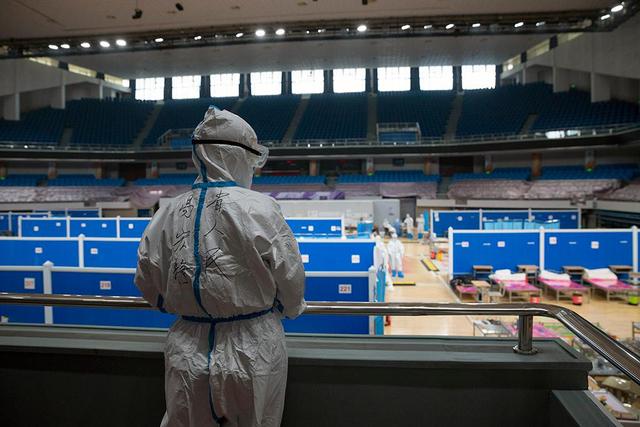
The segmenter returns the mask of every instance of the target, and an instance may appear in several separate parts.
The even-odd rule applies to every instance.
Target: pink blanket
[[[568,281],[548,279],[538,278],[539,282],[555,290],[580,291],[586,291],[589,289],[573,281]]]
[[[586,281],[594,286],[606,291],[626,291],[635,288],[631,285],[622,281],[614,279],[603,279],[589,278],[585,278]]]
[[[526,281],[511,281],[508,280],[499,282],[504,286],[505,290],[512,292],[516,292],[541,291],[538,288],[530,284]]]
[[[533,328],[533,336],[537,338],[559,338],[560,336],[554,331],[546,327],[541,323],[534,323]],[[507,328],[511,331],[513,335],[517,335],[517,327],[514,323],[513,325],[508,325]]]

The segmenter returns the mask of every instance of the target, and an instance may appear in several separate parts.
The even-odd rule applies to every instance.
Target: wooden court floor
[[[406,280],[416,282],[416,286],[395,286],[392,290],[386,289],[386,300],[392,302],[458,302],[458,298],[450,289],[447,282],[447,272],[443,271],[436,273],[430,272],[420,263],[420,259],[427,257],[427,247],[417,243],[405,243],[405,254],[404,265]],[[544,295],[542,302],[562,305],[575,311],[593,323],[597,324],[607,332],[622,339],[631,337],[631,321],[640,321],[640,306],[632,306],[621,300],[612,300],[608,302],[598,292],[590,303],[585,303],[581,306],[576,306],[567,300],[557,303],[555,297],[551,295]],[[391,319],[391,325],[385,328],[385,334],[394,335],[434,335],[467,336],[473,335],[472,319],[488,318],[484,316],[443,316],[406,317],[396,316]],[[551,325],[555,323],[552,319],[536,318],[535,321]],[[515,318],[507,317],[492,317],[508,322],[515,322]],[[446,259],[440,265],[446,269],[447,264]],[[473,302],[470,298],[464,301]]]

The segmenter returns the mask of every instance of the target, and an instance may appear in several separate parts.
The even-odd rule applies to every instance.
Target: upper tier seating
[[[71,144],[92,145],[130,145],[144,126],[146,121],[154,106],[154,102],[147,102],[123,99],[108,99],[104,100],[92,99],[73,100],[67,103],[66,126],[74,128],[71,140]]]
[[[65,110],[51,108],[47,107],[29,112],[23,114],[21,121],[0,120],[0,140],[5,141],[11,141],[35,143],[39,143],[58,144],[64,129],[64,124]]]
[[[355,94],[325,94],[311,95],[306,109],[295,134],[294,140],[319,139],[363,139],[367,137],[367,129],[368,111],[367,94],[359,93]]]
[[[97,179],[95,176],[87,174],[74,174],[72,175],[61,175],[54,179],[50,179],[48,182],[48,186],[75,186],[79,187],[98,186],[104,186],[115,187],[124,185],[125,180],[121,178],[119,179]]]
[[[448,119],[450,115],[455,94],[453,91],[422,91],[418,92],[380,92],[377,97],[377,123],[419,123],[422,137],[442,137],[445,133]]]
[[[528,180],[530,176],[530,168],[498,168],[489,173],[455,173],[452,178],[453,181],[471,180]]]
[[[245,119],[254,129],[260,141],[279,141],[283,138],[300,103],[300,95],[281,95],[279,96],[251,96],[244,100],[240,106],[238,111],[238,115]]]
[[[144,145],[157,145],[159,137],[163,135],[167,130],[174,129],[193,129],[201,122],[207,109],[211,106],[215,106],[221,109],[231,110],[238,98],[232,97],[230,98],[209,98],[199,99],[169,100],[164,102],[153,126],[144,141]]]
[[[532,131],[555,129],[622,124],[640,121],[640,115],[638,105],[626,102],[611,100],[613,101],[590,103],[590,93],[583,91],[571,90],[567,92],[555,93],[550,100],[544,103],[542,109],[538,110],[539,116],[532,126]]]
[[[76,187],[41,187],[5,187],[0,193],[0,203],[32,203],[36,202],[40,203],[51,202],[79,202],[88,203],[112,201],[125,201],[126,197],[117,196],[116,191],[120,188],[124,189],[124,187],[100,186]]]
[[[539,112],[549,101],[552,94],[551,86],[543,83],[533,83],[535,84],[505,86],[494,89],[468,90],[464,93],[461,113],[457,127],[456,136],[461,137],[486,134],[499,134],[514,135],[520,132],[529,115]]]
[[[534,181],[530,188],[524,196],[525,199],[568,199],[577,202],[587,200],[606,192],[614,190],[620,187],[620,181],[613,179],[578,179],[562,180],[547,179]]]
[[[406,197],[435,198],[438,184],[440,177],[437,175],[425,175],[420,171],[380,171],[370,175],[342,175],[338,179],[336,190],[343,192],[351,197],[360,196]]]
[[[46,175],[28,174],[20,174],[16,175],[10,175],[3,179],[0,179],[0,186],[7,187],[22,187],[37,186],[38,183],[46,178]]]

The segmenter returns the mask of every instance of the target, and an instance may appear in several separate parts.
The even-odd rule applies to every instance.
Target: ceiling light
[[[70,47],[70,45],[66,43],[64,43],[59,46],[63,49],[69,49]]]
[[[404,31],[410,29],[411,27],[410,25],[406,24],[402,26],[401,29],[402,30]]]
[[[116,41],[116,45],[122,47],[126,46],[127,44],[127,42],[125,40],[121,39],[117,39]]]
[[[447,24],[445,28],[448,30],[454,28],[455,26],[455,24],[451,23],[449,24]]]
[[[80,45],[81,47],[87,49],[85,48],[90,48],[91,46],[92,45],[88,42],[82,42]]]
[[[255,35],[258,37],[264,37],[266,33],[264,29],[259,29],[255,31]]]
[[[546,23],[545,21],[541,21],[536,23],[536,27],[539,27],[545,25]]]
[[[319,33],[323,33],[327,30],[323,29],[318,29],[317,32]]]
[[[48,44],[49,49],[54,50],[58,50],[58,46],[54,44],[50,44],[49,46]]]
[[[602,20],[603,21],[610,18],[611,16],[610,14],[606,14],[602,16],[601,15],[600,20]]]
[[[196,36],[194,36],[194,40],[195,40],[197,41],[202,39],[202,36],[198,35]]]
[[[423,28],[426,29],[431,29],[432,27],[432,25],[430,24],[426,24],[428,25],[424,25]]]
[[[157,37],[159,38],[155,38],[154,41],[157,43],[161,43],[165,40],[161,37]]]
[[[473,29],[474,28],[477,28],[481,26],[481,24],[479,23],[476,23],[472,24]]]
[[[99,45],[104,48],[108,48],[110,47],[110,43],[107,41],[103,40],[99,42]]]
[[[240,32],[236,33],[235,36],[236,38],[240,38],[244,36],[244,33]]]
[[[306,30],[306,34],[310,34],[310,31],[308,30]]]
[[[516,28],[522,27],[524,24],[525,23],[521,21],[514,24],[515,29]]]
[[[358,32],[363,32],[367,31],[367,26],[363,24],[362,24],[358,26],[357,29]]]
[[[622,11],[624,7],[623,4],[619,4],[611,8],[611,12],[617,12]]]
[[[276,35],[280,36],[285,35],[285,29],[281,28],[278,28],[275,32]]]

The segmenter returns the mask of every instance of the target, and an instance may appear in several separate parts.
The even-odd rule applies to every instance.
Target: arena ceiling
[[[373,39],[272,43],[257,43],[237,45],[131,52],[65,57],[60,59],[79,65],[127,78],[185,75],[203,75],[215,73],[305,69],[327,69],[359,67],[442,65],[483,64],[497,64],[523,51],[546,37],[542,35],[515,35],[511,36],[490,36],[480,37],[472,36],[395,39]]]
[[[220,25],[282,23],[297,21],[310,21],[344,19],[362,20],[394,17],[523,14],[576,11],[604,11],[616,4],[615,0],[372,0],[139,0],[3,0],[0,18],[0,40],[30,39],[52,37],[71,37],[109,34],[114,35],[148,31],[169,30]],[[142,11],[141,19],[131,19],[136,7]],[[179,11],[175,3],[181,4],[183,10]]]

